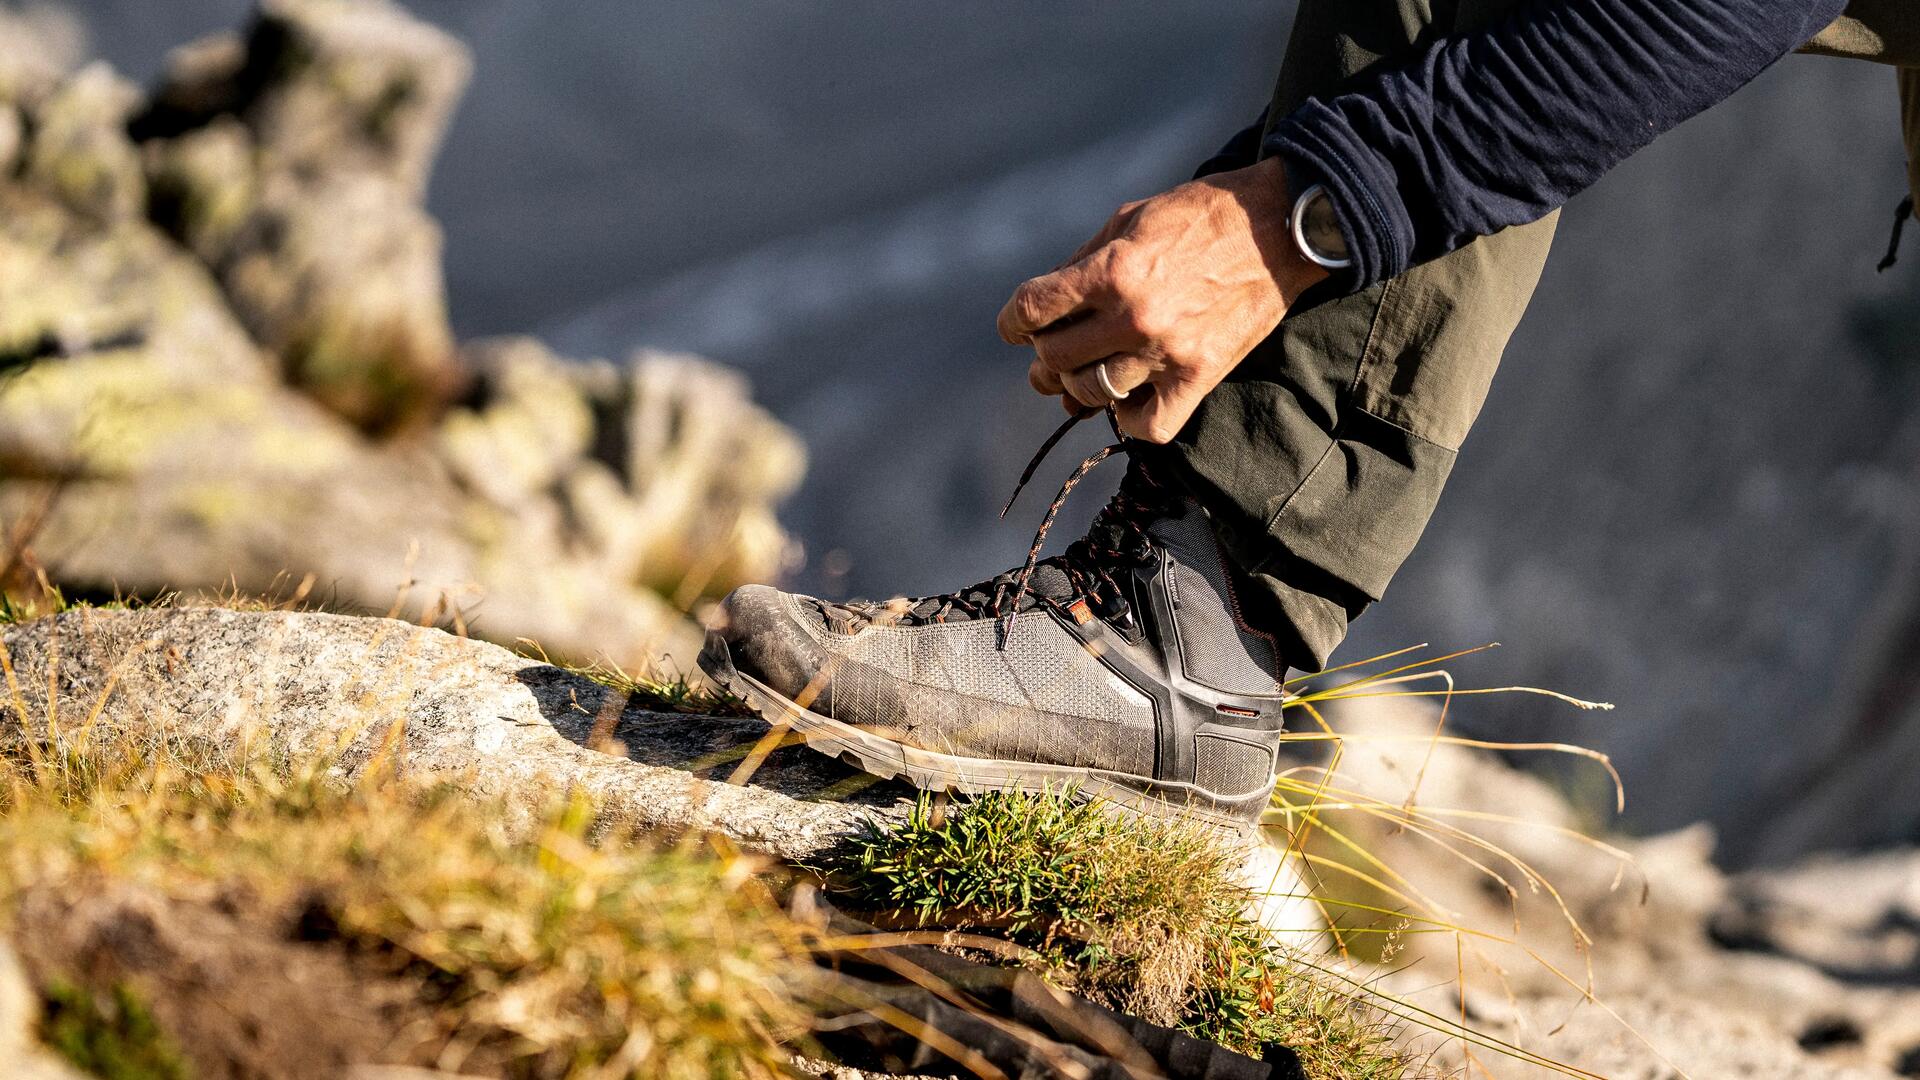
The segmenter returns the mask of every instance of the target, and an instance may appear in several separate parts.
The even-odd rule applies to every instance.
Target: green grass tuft
[[[44,990],[40,1031],[43,1042],[77,1068],[102,1080],[189,1080],[191,1074],[172,1040],[159,1028],[152,1013],[136,992],[124,984],[115,984],[104,1002],[90,990],[56,978]]]
[[[46,616],[58,614],[74,607],[58,588],[36,589],[37,595],[30,598],[18,596],[5,591],[0,591],[0,627],[28,622]]]
[[[627,695],[630,704],[657,711],[695,715],[745,717],[759,716],[753,708],[719,686],[690,684],[683,674],[635,675],[608,661],[582,665],[559,664],[563,669]]]
[[[1256,1056],[1270,1044],[1292,1048],[1314,1078],[1400,1078],[1417,1067],[1395,1046],[1394,1031],[1362,1003],[1294,964],[1248,914],[1249,893],[1231,879],[1235,859],[1209,829],[1130,817],[1064,796],[1009,793],[984,796],[952,809],[923,797],[903,825],[868,831],[828,868],[836,885],[854,904],[879,909],[918,926],[996,934],[1032,950],[1046,977],[1093,1000]]]

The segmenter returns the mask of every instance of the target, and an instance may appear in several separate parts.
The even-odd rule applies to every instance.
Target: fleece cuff
[[[1317,183],[1326,186],[1354,264],[1334,277],[1345,292],[1356,292],[1403,272],[1411,264],[1412,228],[1406,207],[1399,198],[1393,170],[1382,156],[1368,148],[1338,112],[1312,99],[1276,124],[1262,147],[1268,155],[1284,159],[1290,188],[1298,193]]]

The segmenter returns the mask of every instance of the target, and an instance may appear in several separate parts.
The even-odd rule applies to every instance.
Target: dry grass
[[[805,1029],[805,1016],[783,990],[782,973],[804,952],[799,932],[768,898],[749,862],[696,851],[656,850],[619,835],[590,840],[595,815],[581,802],[556,802],[532,837],[504,836],[485,803],[394,779],[376,768],[345,784],[320,764],[124,740],[94,744],[81,737],[15,744],[0,768],[0,911],[54,1008],[45,1036],[82,1063],[100,1067],[102,1045],[119,1061],[166,1061],[137,1017],[149,1008],[169,1021],[184,1059],[214,1073],[221,1048],[180,1009],[245,1012],[261,981],[286,976],[234,967],[230,996],[170,1001],[152,977],[90,983],[98,964],[51,972],[61,958],[20,935],[47,936],[30,912],[120,893],[220,916],[257,951],[328,951],[356,977],[351,985],[387,1002],[399,1034],[372,1047],[372,1059],[534,1077],[686,1077],[778,1075],[786,1058],[779,1041]],[[311,1044],[349,1054],[367,1049],[315,1020]],[[118,1071],[126,1077],[172,1075],[157,1067]],[[133,1035],[109,1030],[134,1016]]]
[[[1320,762],[1299,764],[1280,773],[1264,824],[1309,873],[1309,896],[1324,916],[1337,955],[1315,969],[1353,989],[1384,1014],[1456,1042],[1469,1070],[1494,1075],[1483,1058],[1489,1054],[1576,1078],[1595,1075],[1573,1064],[1545,1056],[1469,1022],[1464,1003],[1473,968],[1504,985],[1507,974],[1493,952],[1514,952],[1565,986],[1576,1002],[1604,1011],[1620,1022],[1623,1035],[1646,1043],[1595,992],[1592,959],[1593,940],[1556,884],[1495,836],[1542,828],[1612,871],[1616,888],[1634,867],[1627,851],[1570,829],[1476,807],[1426,805],[1419,796],[1429,766],[1440,747],[1565,755],[1598,767],[1609,783],[1616,809],[1625,806],[1622,781],[1605,754],[1562,743],[1503,743],[1454,736],[1446,728],[1457,700],[1487,694],[1537,695],[1582,709],[1611,710],[1612,706],[1533,687],[1459,688],[1444,664],[1495,646],[1426,657],[1424,644],[1291,680],[1288,709],[1308,718],[1282,737],[1296,749],[1323,750]],[[1440,704],[1430,733],[1385,738],[1407,744],[1416,763],[1405,790],[1375,791],[1351,784],[1341,767],[1349,743],[1372,738],[1337,731],[1322,713],[1327,706],[1359,699],[1431,699]],[[1352,960],[1391,959],[1401,940],[1415,936],[1446,940],[1458,1013],[1448,1016],[1359,980]],[[1465,878],[1504,898],[1511,923],[1473,922],[1438,898],[1439,887]],[[1549,941],[1521,931],[1522,897],[1542,897],[1584,970],[1562,968],[1549,959]],[[1439,855],[1445,881],[1428,880],[1368,842],[1368,835],[1402,837]]]

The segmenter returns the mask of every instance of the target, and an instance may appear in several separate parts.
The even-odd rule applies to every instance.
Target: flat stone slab
[[[391,739],[414,777],[449,781],[528,813],[570,788],[593,798],[611,819],[668,835],[696,830],[722,835],[747,851],[804,863],[866,822],[901,818],[912,800],[911,788],[874,779],[800,746],[774,750],[742,783],[727,782],[770,729],[760,719],[660,713],[633,705],[623,695],[590,679],[486,643],[392,620],[308,613],[181,608],[128,611],[83,609],[9,628],[0,637],[14,674],[0,699],[0,712],[25,711],[36,729],[49,714],[67,731],[95,716],[109,727],[207,739],[226,746],[267,736],[295,751],[339,750],[343,770],[355,774]]]

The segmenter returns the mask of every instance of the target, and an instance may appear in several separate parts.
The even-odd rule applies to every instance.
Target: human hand
[[[1125,397],[1115,403],[1120,429],[1127,435],[1154,443],[1169,442],[1182,428],[1199,403],[1276,326],[1299,294],[1327,273],[1301,255],[1292,242],[1288,220],[1292,199],[1279,158],[1208,177],[1122,207],[1063,267],[1019,285],[998,317],[999,333],[1010,344],[1032,344],[1036,354],[1028,378],[1038,393],[1059,396],[1070,414],[1103,407],[1113,400],[1100,384],[1097,368],[1103,364],[1112,389]]]

